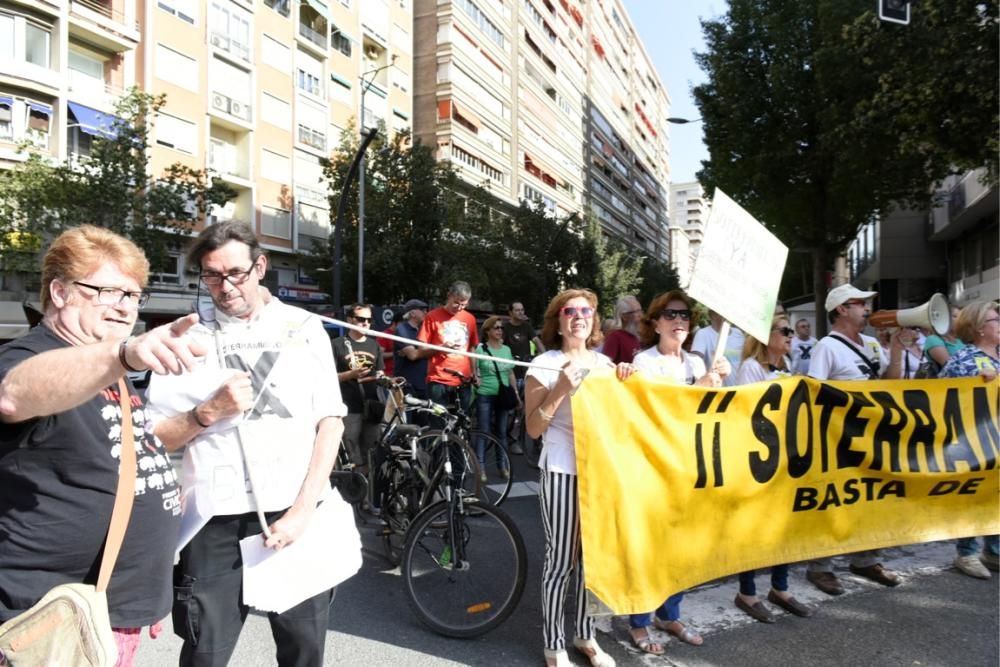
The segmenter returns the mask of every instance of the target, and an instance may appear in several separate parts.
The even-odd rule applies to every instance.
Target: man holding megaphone
[[[848,283],[832,288],[828,293],[825,304],[831,326],[831,333],[819,341],[813,349],[808,375],[819,380],[863,380],[884,378],[895,379],[900,378],[904,345],[900,338],[902,329],[897,329],[890,340],[890,358],[885,360],[878,339],[860,333],[867,325],[870,314],[870,300],[877,292],[860,290]],[[850,554],[850,571],[886,586],[895,587],[901,582],[899,576],[879,563],[879,551],[874,550]],[[810,562],[807,567],[807,579],[828,595],[841,595],[844,591],[843,586],[832,570],[832,560],[828,558]]]

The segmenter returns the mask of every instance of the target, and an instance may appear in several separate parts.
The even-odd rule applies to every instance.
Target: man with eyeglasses
[[[193,368],[206,349],[185,334],[198,320],[192,315],[131,338],[140,307],[145,304],[149,263],[136,244],[103,228],[86,225],[65,231],[53,241],[41,262],[43,321],[20,338],[0,347],[0,536],[0,624],[29,609],[53,586],[68,583],[94,583],[118,485],[123,433],[132,428],[136,460],[134,500],[126,532],[107,591],[110,620],[121,655],[135,654],[142,628],[159,622],[170,609],[173,551],[180,524],[180,489],[163,445],[150,435],[143,399],[124,376],[126,372],[150,369],[157,373],[181,373]],[[131,424],[122,424],[121,398],[132,407]],[[122,398],[119,382],[124,379],[127,396]],[[131,665],[126,656],[120,664]]]
[[[263,545],[279,551],[302,537],[319,503],[332,500],[329,478],[340,443],[346,409],[342,401],[329,339],[318,316],[263,296],[260,286],[268,262],[251,227],[234,221],[208,226],[195,240],[189,252],[189,265],[199,268],[202,287],[207,291],[215,312],[199,307],[203,322],[193,330],[212,346],[206,362],[192,375],[168,380],[154,379],[149,388],[151,416],[155,434],[171,452],[183,448],[184,519],[174,580],[173,628],[184,641],[179,661],[181,665],[227,665],[249,610],[242,600],[243,573],[240,540],[263,533],[257,514],[258,507],[265,515],[271,533]],[[279,665],[320,665],[323,657],[332,591],[321,592],[280,614],[268,614]]]
[[[418,336],[419,341],[463,352],[471,352],[479,343],[476,321],[473,315],[466,311],[472,293],[470,285],[463,281],[456,281],[449,287],[446,304],[427,313],[423,321]],[[473,394],[471,385],[463,385],[460,379],[447,371],[457,371],[467,378],[474,378],[473,369],[470,358],[461,354],[443,353],[424,348],[419,351],[419,357],[429,359],[427,375],[428,399],[440,403],[450,403],[449,393],[458,391],[462,409],[468,413],[472,404]]]
[[[384,365],[382,349],[377,340],[360,331],[349,329],[346,335],[334,339],[332,345],[342,396],[348,411],[344,419],[344,430],[343,441],[353,463],[363,472],[367,472],[368,455],[378,436],[378,430],[382,415],[378,408],[380,404],[374,380],[382,374]],[[347,307],[347,322],[363,329],[371,329],[372,306],[357,303]]]
[[[618,298],[615,309],[615,318],[612,330],[605,339],[601,351],[615,363],[631,363],[641,347],[639,337],[639,325],[642,318],[642,308],[637,298],[631,295],[626,295]]]
[[[878,292],[860,290],[848,283],[833,288],[828,292],[825,303],[832,331],[813,347],[807,375],[819,380],[862,380],[899,377],[898,368],[893,371],[882,357],[879,341],[862,333],[870,314],[869,300]],[[897,586],[901,581],[899,575],[878,563],[880,555],[878,549],[850,554],[850,572],[889,587]],[[832,568],[832,559],[827,558],[809,562],[807,569],[806,578],[822,591],[830,595],[842,595],[844,588]],[[892,356],[900,358],[903,350],[897,334],[892,339]]]

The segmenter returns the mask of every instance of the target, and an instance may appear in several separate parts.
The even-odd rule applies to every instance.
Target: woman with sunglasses
[[[634,370],[650,375],[667,378],[681,384],[720,387],[730,371],[730,364],[723,356],[709,372],[701,358],[684,350],[683,346],[689,335],[694,302],[681,290],[672,290],[654,297],[640,324],[640,341],[645,349],[635,356]],[[700,647],[704,638],[680,621],[680,605],[685,593],[681,592],[670,596],[655,612],[629,615],[630,637],[639,650],[655,655],[664,654],[664,644],[652,640],[648,629],[649,624],[687,644]]]
[[[789,356],[794,332],[786,315],[778,315],[773,318],[770,334],[766,344],[748,336],[744,345],[741,363],[736,379],[736,385],[744,385],[792,376],[792,369]],[[736,607],[758,621],[765,623],[774,623],[775,619],[771,611],[756,595],[755,570],[750,570],[739,575],[739,590],[734,602]],[[797,601],[788,591],[788,579],[789,565],[782,564],[771,567],[771,589],[768,594],[767,600],[793,614],[802,617],[810,617],[814,611]]]
[[[541,340],[548,351],[537,357],[526,375],[525,388],[526,431],[533,438],[542,438],[540,503],[546,542],[542,578],[542,601],[544,652],[547,665],[551,667],[569,667],[570,663],[566,650],[564,610],[568,586],[572,584],[576,598],[574,647],[587,656],[593,667],[613,667],[616,661],[596,643],[594,619],[586,613],[579,518],[576,458],[574,447],[573,420],[569,398],[589,371],[596,367],[612,367],[611,359],[592,350],[601,340],[600,330],[593,325],[597,307],[597,296],[587,289],[570,289],[560,293],[552,300],[545,311]]]

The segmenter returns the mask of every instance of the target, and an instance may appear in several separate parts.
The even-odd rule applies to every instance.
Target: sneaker
[[[506,480],[510,479],[511,475],[509,469],[504,468],[500,470],[501,477]]]
[[[991,573],[977,555],[969,555],[965,556],[958,556],[954,562],[954,566],[960,571],[968,576],[980,579],[991,579]]]
[[[480,482],[482,483],[486,483],[488,482],[488,478],[485,472],[484,472],[480,474]]]
[[[524,448],[519,443],[515,443],[511,445],[510,450],[509,450],[511,454],[522,455],[524,454]]]
[[[993,571],[998,571],[998,567],[1000,567],[1000,555],[984,551],[980,556],[980,560],[984,566]]]

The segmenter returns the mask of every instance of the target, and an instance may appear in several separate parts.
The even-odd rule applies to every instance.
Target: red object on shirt
[[[473,315],[463,310],[453,315],[442,306],[433,310],[426,315],[418,335],[419,341],[435,345],[453,347],[460,350],[472,351],[479,343],[476,321]],[[448,373],[443,369],[451,369],[459,371],[468,378],[472,377],[472,360],[464,355],[456,354],[437,353],[428,360],[427,381],[452,386],[458,386],[462,383],[458,378]]]
[[[384,338],[376,338],[378,345],[383,349],[384,372],[386,376],[394,376],[394,341]],[[393,325],[383,330],[383,333],[395,335],[395,326]]]

